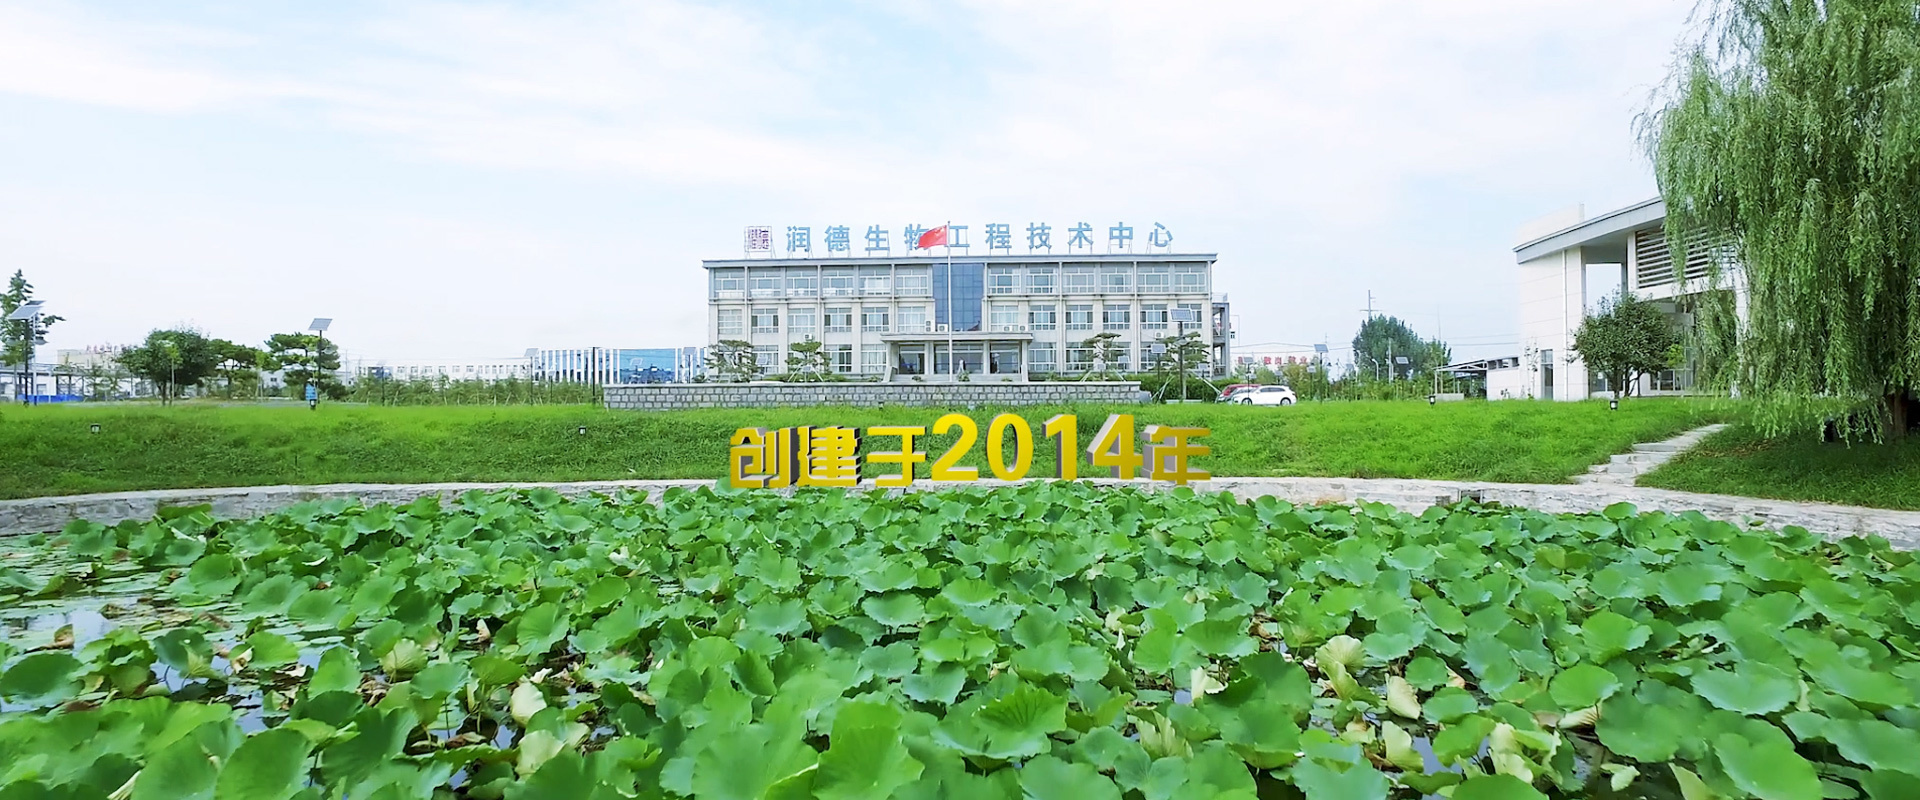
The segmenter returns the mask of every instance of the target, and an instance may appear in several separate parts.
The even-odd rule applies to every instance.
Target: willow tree
[[[1667,208],[1667,240],[1676,243],[1724,237],[1731,242],[1749,298],[1731,376],[1742,395],[1756,400],[1758,419],[1771,433],[1804,428],[1829,418],[1845,419],[1849,436],[1905,433],[1920,391],[1920,79],[1920,24],[1913,0],[1702,0],[1698,38],[1684,44],[1674,74],[1644,122],[1643,134]],[[1686,264],[1680,244],[1673,261]],[[1716,266],[1711,281],[1726,281]]]

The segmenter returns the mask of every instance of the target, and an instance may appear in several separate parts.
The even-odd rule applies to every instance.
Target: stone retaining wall
[[[1772,527],[1795,525],[1834,538],[1858,534],[1883,536],[1900,549],[1920,550],[1920,513],[1693,493],[1631,486],[1511,484],[1388,479],[1286,478],[1222,478],[1192,485],[1196,491],[1229,491],[1242,500],[1269,495],[1298,504],[1345,503],[1360,499],[1385,503],[1415,513],[1437,504],[1448,504],[1470,495],[1486,501],[1556,513],[1594,513],[1616,502],[1631,502],[1643,511],[1698,511],[1710,518],[1745,524],[1756,521]],[[712,481],[616,481],[567,483],[370,485],[358,484],[146,491],[0,501],[0,535],[57,531],[76,518],[105,523],[150,519],[163,507],[210,505],[215,516],[242,518],[278,511],[303,501],[345,498],[368,503],[405,503],[428,494],[448,498],[470,490],[542,486],[570,496],[630,489],[647,491],[655,499],[668,488],[712,485]],[[917,483],[917,489],[1006,485],[998,481],[985,480],[969,484]],[[1163,488],[1170,484],[1135,482],[1137,486]]]
[[[1138,382],[980,382],[958,383],[800,383],[611,385],[604,387],[605,405],[609,409],[660,410],[727,407],[836,406],[939,406],[948,407],[1054,405],[1082,403],[1121,404],[1142,402]]]

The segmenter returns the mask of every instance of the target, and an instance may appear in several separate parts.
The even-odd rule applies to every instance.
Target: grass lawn
[[[880,424],[930,425],[943,411],[923,408],[726,409],[679,412],[632,412],[561,406],[449,407],[362,407],[328,403],[315,413],[302,406],[223,406],[186,404],[167,409],[142,405],[16,407],[0,412],[0,498],[142,489],[351,482],[530,481],[650,478],[723,478],[728,436],[737,428],[836,424],[863,428]],[[1066,410],[1079,414],[1080,448],[1085,448],[1109,412],[1131,412],[1140,424],[1206,425],[1213,454],[1200,463],[1215,475],[1389,477],[1559,483],[1637,442],[1661,439],[1728,415],[1724,406],[1685,400],[1649,399],[1631,401],[1612,413],[1604,403],[1496,402],[1343,402],[1280,407],[1245,407],[1208,404],[1021,409],[1036,438],[1033,476],[1048,474],[1054,446],[1040,435],[1044,419]],[[930,461],[945,452],[953,435],[923,439]],[[997,411],[983,408],[964,412],[984,430]],[[984,443],[974,446],[963,463],[983,467]]]
[[[1700,446],[1639,479],[1640,485],[1699,492],[1847,504],[1920,511],[1920,439],[1911,438],[1896,444],[1860,444],[1822,443],[1812,434],[1771,440],[1746,426],[1736,426],[1706,439]]]

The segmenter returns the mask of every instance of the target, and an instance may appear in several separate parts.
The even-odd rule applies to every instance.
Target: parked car
[[[1248,405],[1293,405],[1297,399],[1295,393],[1288,386],[1261,386],[1237,392],[1230,401]]]
[[[1238,383],[1240,384],[1231,384],[1222,388],[1218,398],[1218,402],[1229,402],[1231,397],[1237,392],[1244,389],[1256,388],[1259,384]]]

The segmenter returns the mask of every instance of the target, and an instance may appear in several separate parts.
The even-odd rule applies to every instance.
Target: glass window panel
[[[1057,329],[1057,313],[1054,305],[1036,305],[1029,308],[1029,329],[1037,331],[1050,331]]]
[[[839,308],[828,308],[825,312],[824,332],[829,333],[844,333],[851,332],[853,311],[849,306]]]
[[[1048,266],[1036,266],[1026,268],[1027,292],[1035,294],[1055,294],[1057,277],[1055,268]]]
[[[1067,304],[1066,309],[1066,329],[1070,331],[1082,331],[1091,330],[1093,325],[1093,306],[1089,304]]]
[[[744,335],[744,310],[739,308],[722,308],[717,310],[717,324],[719,335],[723,337],[738,337]]]

